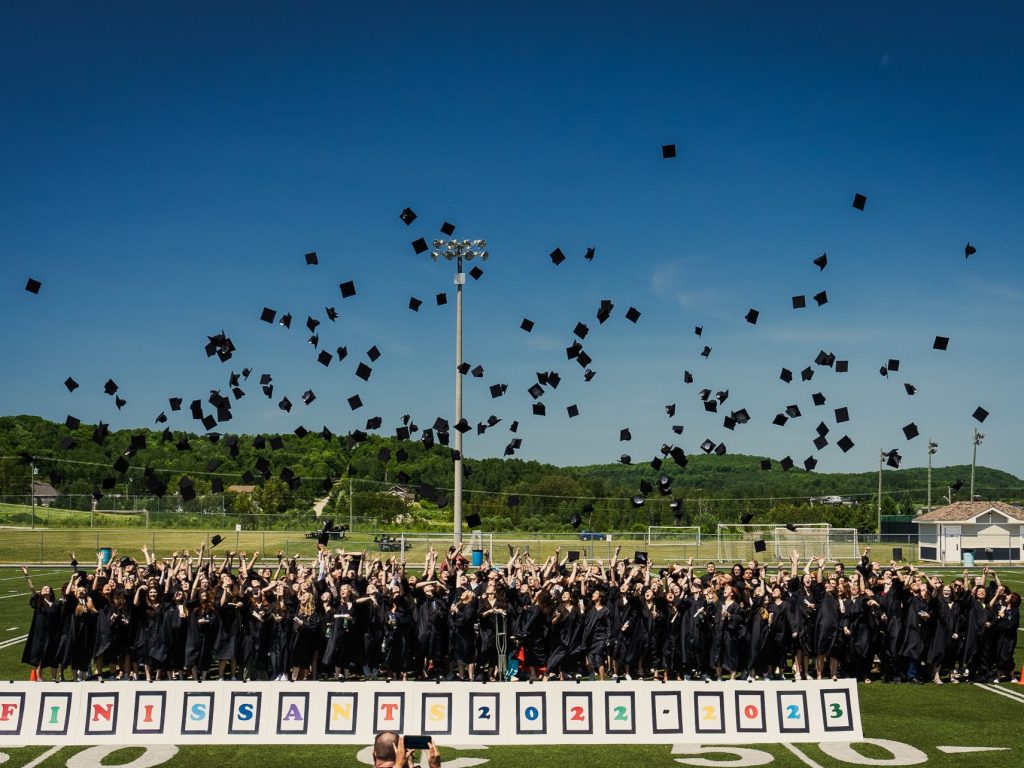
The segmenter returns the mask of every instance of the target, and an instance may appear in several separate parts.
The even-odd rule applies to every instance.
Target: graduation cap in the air
[[[435,299],[437,306],[442,306],[447,304],[447,296],[445,292],[441,292],[435,295]]]
[[[417,312],[422,304],[421,300],[415,297],[410,297],[409,303],[408,305],[411,310]]]
[[[217,546],[224,540],[222,536],[218,535],[213,535],[210,540],[211,548]]]
[[[844,360],[837,360],[835,363],[835,369],[836,373],[846,373],[849,369],[849,365],[848,361]]]
[[[783,426],[788,422],[788,417],[782,413],[778,413],[774,418],[772,423],[778,426]]]
[[[971,255],[975,254],[977,249],[968,241],[964,249],[965,258],[969,258]]]
[[[783,368],[780,373],[779,379],[787,383],[792,382],[793,378],[792,370],[791,372],[788,368]]]
[[[477,513],[473,512],[468,514],[467,514],[464,520],[467,527],[472,529],[481,527],[482,523],[481,516]]]
[[[401,220],[408,226],[412,224],[415,219],[417,218],[417,214],[410,208],[406,207],[407,208],[403,209],[399,215]]]
[[[794,463],[790,456],[785,456],[779,463],[783,470],[786,471],[790,470],[794,465]]]
[[[755,309],[750,308],[745,316],[746,321],[751,324],[756,324],[759,316],[759,311]]]
[[[919,435],[919,430],[915,423],[912,422],[903,427],[903,432],[907,440],[911,440]]]
[[[813,300],[814,299],[818,306],[822,306],[828,303],[828,298],[827,291],[823,290],[813,296]]]
[[[640,318],[641,314],[635,307],[630,307],[625,314],[626,319],[635,324],[638,320]]]
[[[445,235],[449,236],[453,235],[455,230],[455,225],[445,220],[439,230]]]
[[[825,404],[826,400],[825,396],[819,392],[812,394],[812,401],[815,406],[820,406]]]
[[[41,288],[42,283],[38,280],[33,278],[29,278],[26,283],[25,290],[33,294],[38,294]]]
[[[675,144],[665,144],[667,145],[662,145],[661,150],[663,159],[671,159],[677,157],[677,152]]]
[[[534,322],[527,318],[523,318],[520,327],[523,330],[527,332],[531,332],[534,326]]]
[[[596,249],[595,247],[587,247],[584,257],[586,261],[592,261],[595,255]]]
[[[853,200],[852,207],[863,211],[866,203],[867,198],[862,194],[856,193]]]
[[[558,265],[565,261],[566,257],[560,248],[556,247],[550,254],[550,257],[553,264],[557,266]]]
[[[573,418],[579,415],[579,408],[575,403],[567,407],[567,413],[569,418]]]
[[[766,542],[762,539],[754,540],[754,551],[757,553],[765,552],[767,550],[767,546]]]
[[[933,349],[944,351],[947,350],[949,342],[949,338],[941,336],[936,336],[933,343]]]
[[[908,395],[912,396],[916,394],[917,390],[916,386],[912,384],[908,383],[904,383],[904,387],[907,394]]]
[[[849,411],[846,406],[835,409],[835,419],[837,423],[842,423],[850,420]]]
[[[64,382],[64,386],[67,388],[69,392],[72,392],[80,386],[72,377],[68,377]]]
[[[972,415],[979,423],[983,423],[989,414],[983,407],[978,406]]]
[[[813,262],[815,265],[819,267],[819,270],[824,270],[828,263],[827,253],[823,253],[822,255],[814,259]]]
[[[305,253],[305,263],[308,265],[318,265],[318,257],[316,252]]]
[[[631,440],[631,433],[629,428],[624,428],[620,430],[619,441],[627,441]]]
[[[853,446],[854,448],[854,443],[848,435],[844,435],[837,443],[838,446],[842,451],[844,453],[848,452]]]
[[[797,295],[792,297],[792,305],[793,309],[800,309],[806,307],[806,297],[803,295]]]
[[[765,458],[760,461],[760,467],[762,471],[767,471],[771,469],[772,465],[771,459]]]
[[[429,248],[425,238],[421,237],[411,242],[411,246],[416,254],[420,254],[426,252]]]

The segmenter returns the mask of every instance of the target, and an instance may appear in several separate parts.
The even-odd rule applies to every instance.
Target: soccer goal
[[[648,526],[645,541],[649,557],[652,563],[662,564],[683,562],[689,557],[698,557],[701,543],[701,531],[699,526]]]
[[[801,561],[817,556],[823,556],[830,561],[843,561],[854,564],[860,556],[857,528],[835,528],[828,525],[797,525],[795,532],[779,525],[775,530],[775,539],[776,559],[787,560],[793,551],[798,552]]]

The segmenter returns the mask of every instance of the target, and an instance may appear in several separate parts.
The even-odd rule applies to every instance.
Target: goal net
[[[650,561],[660,565],[671,563],[680,563],[691,557],[698,558],[701,542],[701,532],[699,526],[649,526],[645,538],[645,543]]]
[[[717,525],[718,560],[723,563],[748,561],[752,559],[763,561],[772,560],[787,561],[795,550],[800,560],[805,560],[817,556],[823,556],[830,561],[842,560],[848,562],[854,561],[860,556],[857,530],[852,528],[834,528],[828,523],[794,525],[795,531],[775,524],[721,524]],[[756,552],[756,541],[762,541],[766,544],[763,552]]]

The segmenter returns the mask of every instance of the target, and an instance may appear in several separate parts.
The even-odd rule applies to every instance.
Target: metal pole
[[[882,540],[881,522],[882,506],[882,474],[884,458],[885,458],[884,450],[880,450],[880,455],[878,475],[877,513],[878,519],[878,541],[880,545]]]
[[[463,260],[461,254],[457,257],[457,271],[455,279],[457,296],[456,301],[456,348],[455,393],[455,422],[458,426],[462,419],[462,374],[460,370],[462,363],[462,319],[463,285],[465,278],[463,271]],[[454,541],[456,545],[461,544],[463,531],[462,486],[462,431],[456,427],[455,432],[454,488]]]
[[[34,463],[30,463],[30,490],[31,522],[31,529],[35,530],[35,496],[34,492],[36,469]]]
[[[349,515],[350,519],[349,526],[349,531],[354,532],[354,512],[352,490],[352,478],[350,473],[349,478],[348,494],[349,508]]]
[[[933,443],[929,438],[928,443],[928,462],[927,485],[927,512],[931,513],[932,505],[932,465]]]
[[[970,483],[970,495],[969,500],[973,502],[975,495],[975,471],[977,447],[980,441],[978,429],[974,427],[973,432],[972,459]]]

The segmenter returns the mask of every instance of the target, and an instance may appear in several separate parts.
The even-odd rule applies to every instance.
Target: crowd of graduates
[[[441,553],[431,548],[420,570],[395,555],[346,552],[320,544],[313,559],[289,559],[278,553],[276,566],[259,565],[260,555],[230,552],[216,560],[206,547],[161,558],[143,548],[143,558],[98,556],[93,570],[80,568],[72,555],[72,573],[59,590],[34,584],[26,567],[33,616],[22,658],[39,680],[138,679],[354,680],[699,679],[816,679],[844,677],[892,682],[998,681],[1012,677],[1020,617],[1020,595],[1007,589],[991,569],[947,580],[914,566],[879,565],[867,549],[854,569],[817,557],[769,566],[754,561],[721,571],[713,562],[695,569],[691,561],[654,568],[645,555],[592,562],[558,550],[541,563],[510,547],[508,561],[498,565],[485,551],[480,566],[472,566],[458,546]]]

